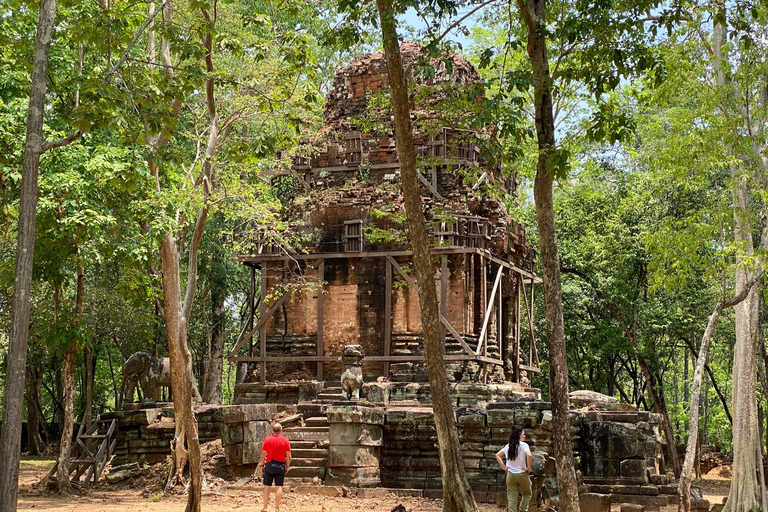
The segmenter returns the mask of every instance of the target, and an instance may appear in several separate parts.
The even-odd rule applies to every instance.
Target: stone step
[[[286,476],[286,478],[306,478],[311,479],[317,477],[324,481],[325,478],[326,470],[325,466],[321,467],[292,467]]]
[[[328,421],[326,416],[317,416],[315,417],[310,417],[305,419],[304,423],[306,427],[319,427],[328,426]]]
[[[316,442],[313,440],[291,440],[291,447],[292,451],[298,450],[309,449],[314,449],[316,446]]]
[[[336,392],[340,393],[342,391],[342,387],[340,386],[328,386],[324,387],[323,392],[327,392],[332,393]]]
[[[291,461],[291,467],[311,467],[315,468],[327,466],[327,452],[325,458],[314,458],[296,457],[292,456]]]
[[[291,451],[292,457],[299,458],[315,458],[322,459],[328,457],[328,449],[318,448],[312,448],[292,449]]]
[[[327,427],[309,427],[310,428],[321,429],[319,430],[305,430],[308,428],[304,427],[299,430],[291,430],[293,431],[284,430],[283,434],[293,443],[295,441],[321,441],[329,439],[329,431]]]

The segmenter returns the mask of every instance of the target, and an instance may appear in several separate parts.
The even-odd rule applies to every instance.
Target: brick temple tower
[[[255,370],[250,379],[263,382],[339,380],[341,351],[346,344],[362,344],[366,355],[363,371],[367,382],[383,376],[393,381],[426,382],[417,287],[408,272],[411,257],[391,117],[388,105],[386,61],[382,52],[354,58],[349,65],[337,73],[326,99],[325,125],[304,156],[294,158],[291,169],[270,172],[269,180],[291,180],[294,191],[283,212],[284,220],[292,226],[289,241],[266,230],[252,234],[250,253],[240,256],[238,261],[252,269],[251,316],[230,356],[230,361],[247,361]],[[524,227],[509,216],[505,204],[514,191],[514,181],[487,157],[491,130],[471,126],[472,111],[461,112],[461,104],[470,105],[482,98],[481,79],[470,63],[454,53],[448,60],[431,61],[433,72],[412,79],[413,127],[420,163],[424,213],[434,236],[435,280],[439,301],[449,379],[458,382],[507,382],[527,384],[530,373],[540,371],[532,326],[533,288],[541,280],[533,274],[535,251],[527,241]],[[404,66],[411,71],[424,68],[421,46],[405,42],[401,49]],[[260,268],[261,282],[257,288],[255,268]]]

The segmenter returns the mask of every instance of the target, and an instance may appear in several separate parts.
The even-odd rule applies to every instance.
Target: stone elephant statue
[[[153,401],[160,401],[162,387],[171,388],[171,374],[169,358],[157,358],[143,352],[139,352],[132,355],[124,364],[122,370],[121,402],[120,407],[126,402],[133,402],[134,391],[138,391],[140,402]],[[199,390],[193,381],[193,388],[194,400],[202,401]]]

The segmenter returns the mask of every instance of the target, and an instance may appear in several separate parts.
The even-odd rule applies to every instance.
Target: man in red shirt
[[[275,508],[276,512],[279,512],[282,496],[282,490],[285,475],[290,469],[291,454],[290,441],[282,435],[282,425],[277,422],[273,424],[273,434],[267,437],[263,443],[260,462],[262,468],[264,489],[263,494],[263,512],[267,511],[270,495],[272,483],[277,487],[276,495]]]

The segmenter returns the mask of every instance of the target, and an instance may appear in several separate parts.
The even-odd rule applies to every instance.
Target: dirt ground
[[[175,512],[185,510],[186,496],[166,496],[158,492],[139,489],[121,488],[104,484],[86,494],[63,497],[56,494],[44,493],[31,487],[51,468],[52,461],[25,460],[21,462],[20,477],[20,493],[18,505],[19,510],[98,512]],[[439,512],[442,507],[442,501],[419,498],[398,497],[391,495],[381,498],[327,497],[287,492],[280,510],[286,512],[356,512],[370,510],[389,512],[399,504],[413,512]],[[259,485],[251,484],[234,488],[221,488],[204,493],[203,508],[206,512],[261,511],[260,489]],[[729,481],[718,473],[695,483],[703,488],[705,497],[713,504],[719,503],[728,491]],[[504,508],[491,504],[480,504],[481,512],[500,512]],[[674,512],[676,507],[667,507],[663,512]],[[269,511],[275,510],[273,500]]]

